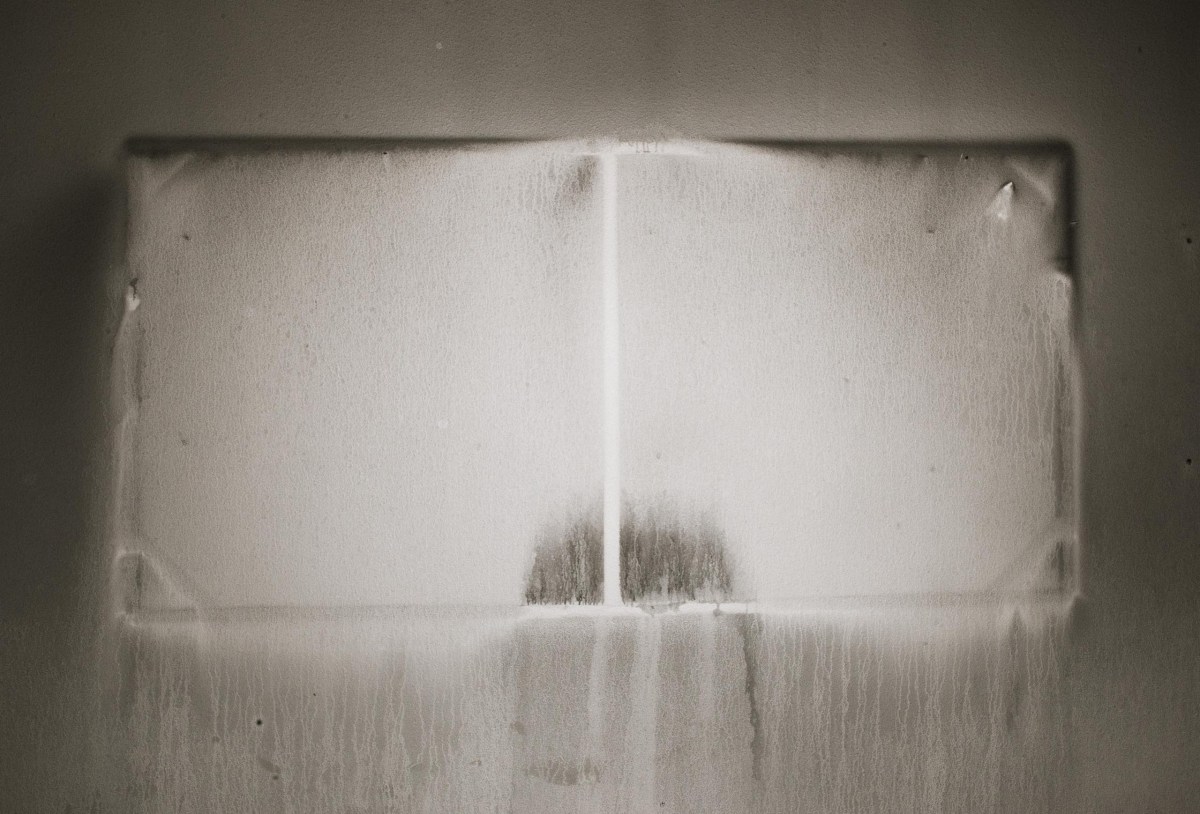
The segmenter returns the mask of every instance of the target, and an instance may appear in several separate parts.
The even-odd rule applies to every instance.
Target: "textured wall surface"
[[[954,607],[741,614],[526,615],[498,612],[218,613],[188,620],[160,616],[125,628],[118,713],[107,721],[99,786],[92,792],[105,811],[637,812],[954,811],[1057,812],[1070,804],[1070,753],[1061,608]]]
[[[0,202],[0,689],[0,794],[11,811],[65,811],[100,786],[120,800],[147,794],[144,788],[116,788],[94,756],[109,747],[96,723],[100,704],[128,697],[131,724],[183,708],[185,658],[140,683],[144,697],[97,681],[98,654],[119,650],[99,632],[97,608],[109,571],[101,506],[112,452],[99,432],[122,291],[110,282],[121,142],[130,134],[356,136],[685,136],[808,139],[1065,140],[1073,149],[1084,412],[1081,521],[1084,594],[1063,640],[1067,757],[1052,784],[1068,797],[1057,811],[1191,811],[1200,803],[1200,616],[1195,585],[1200,576],[1200,349],[1200,161],[1194,148],[1200,90],[1195,4],[909,2],[711,4],[431,3],[152,5],[118,1],[104,4],[26,3],[12,9],[0,38],[3,198]],[[233,743],[237,772],[268,784],[280,763],[244,736]],[[531,755],[537,776],[565,778],[569,771]],[[227,673],[253,687],[253,669],[226,661]],[[760,772],[780,755],[763,734]],[[261,706],[247,688],[238,694],[248,713]],[[785,804],[801,791],[785,783],[775,788]],[[729,789],[747,769],[729,766]],[[582,760],[576,778],[596,775]],[[188,731],[168,722],[163,735]]]
[[[516,604],[536,531],[557,516],[594,501],[602,486],[602,317],[597,194],[590,180],[594,158],[522,147],[480,146],[461,149],[381,149],[336,153],[184,154],[130,161],[129,273],[138,294],[135,436],[129,440],[132,498],[123,547],[145,551],[179,574],[205,605]]]
[[[742,595],[761,599],[1014,589],[1061,536],[1073,548],[1074,495],[1073,368],[1070,328],[1071,282],[1062,274],[1066,244],[1065,156],[1042,150],[894,151],[812,149],[776,147],[698,148],[695,156],[642,154],[621,157],[619,171],[623,488],[632,502],[668,499],[700,507],[718,517],[743,578]]]
[[[768,601],[830,596],[1018,591],[1036,587],[1056,554],[1073,573],[1075,553],[1075,374],[1066,237],[1066,155],[1052,150],[894,151],[665,143],[641,154],[570,142],[535,143],[200,151],[185,144],[130,158],[127,275],[137,308],[129,313],[114,366],[132,370],[116,453],[121,468],[115,545],[144,555],[181,596],[139,596],[139,606],[514,604],[538,536],[558,518],[588,513],[602,487],[604,331],[618,331],[620,465],[628,531],[674,506],[678,521],[639,540],[625,567],[643,572],[637,599],[655,591],[659,559],[678,558],[665,537],[717,535],[725,575],[707,575],[720,595]],[[615,269],[606,271],[600,253],[603,196],[614,196]],[[610,271],[619,279],[614,325],[602,326],[602,283]],[[609,193],[593,180],[600,161],[612,162],[616,183]]]
[[[59,800],[116,811],[1056,811],[1070,804],[1066,642],[1074,586],[1039,580],[1058,543],[1074,549],[1073,373],[1063,155],[1029,150],[916,153],[669,143],[639,154],[565,141],[529,144],[149,152],[130,158],[126,311],[114,346],[114,593],[96,662],[88,785]],[[523,572],[551,514],[593,516],[601,446],[602,284],[618,277],[625,512],[621,532],[642,531],[621,558],[627,600],[711,593],[811,604],[515,607]],[[529,583],[581,581],[581,562],[543,557]],[[615,269],[601,261],[602,204],[614,212]],[[720,560],[679,571],[706,542]],[[594,184],[601,163],[617,183]]]

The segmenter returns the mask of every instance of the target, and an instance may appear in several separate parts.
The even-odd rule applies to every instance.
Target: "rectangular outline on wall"
[[[1070,578],[1056,591],[1005,593],[895,595],[825,598],[814,603],[821,606],[875,606],[914,601],[930,604],[1049,599],[1072,602],[1084,596],[1085,581],[1084,496],[1083,489],[1085,410],[1085,375],[1079,343],[1083,322],[1081,310],[1081,282],[1077,267],[1077,182],[1073,147],[1064,140],[801,140],[753,138],[622,140],[618,138],[340,137],[248,136],[203,136],[191,137],[142,135],[129,137],[123,144],[122,163],[131,158],[152,158],[184,153],[214,156],[281,152],[330,154],[386,151],[459,150],[470,152],[530,148],[585,155],[640,154],[677,154],[702,155],[707,151],[743,148],[830,156],[841,155],[949,155],[970,152],[1051,157],[1060,160],[1064,175],[1060,189],[1064,228],[1061,238],[1062,254],[1057,260],[1057,270],[1071,283],[1067,388],[1070,394],[1070,437],[1061,450],[1060,466],[1069,463],[1070,475],[1059,482],[1059,501],[1070,504],[1069,524],[1073,537],[1069,560]],[[137,498],[119,478],[131,479],[127,464],[119,476],[114,466],[108,547],[114,563],[114,606],[141,609],[137,591],[118,577],[127,570],[118,563],[123,558],[141,553],[123,546],[137,541],[120,532],[122,519],[136,520],[136,507],[122,505]],[[122,248],[119,266],[124,290],[135,285],[126,266]],[[117,415],[106,428],[112,438],[125,415]],[[721,607],[754,606],[759,604],[734,602]],[[114,445],[114,457],[122,454]],[[586,605],[576,610],[587,613]]]

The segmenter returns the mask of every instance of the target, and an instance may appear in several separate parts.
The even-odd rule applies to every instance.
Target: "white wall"
[[[519,601],[535,543],[556,520],[592,511],[603,482],[601,194],[588,144],[552,141],[511,144],[206,153],[181,143],[165,154],[130,158],[127,273],[140,305],[126,317],[120,363],[138,370],[116,455],[126,464],[117,545],[143,554],[180,595],[165,598],[143,583],[141,606],[511,605]],[[675,508],[714,517],[733,565],[733,598],[773,599],[1021,590],[1046,580],[1056,547],[1076,552],[1073,351],[1071,345],[1064,154],[1048,151],[838,152],[682,143],[600,159],[614,162],[619,287],[621,488],[629,512]]]
[[[890,152],[708,147],[698,156],[632,155],[620,161],[623,462],[625,492],[633,502],[677,501],[719,517],[744,595],[761,599],[1025,590],[1058,542],[1073,550],[1073,443],[1070,375],[1070,285],[1058,271],[1067,238],[1062,156],[1047,151]]]
[[[519,604],[535,537],[560,516],[593,505],[602,491],[602,288],[599,268],[599,199],[591,182],[594,157],[528,146],[457,149],[416,148],[212,156],[190,153],[131,158],[129,264],[141,305],[131,317],[138,371],[135,434],[122,442],[121,454],[132,453],[127,527],[121,529],[122,547],[143,552],[194,594],[183,600],[207,606]]]
[[[70,657],[79,574],[103,573],[96,516],[88,507],[107,472],[95,429],[119,292],[105,290],[104,260],[120,143],[130,134],[367,136],[663,134],[809,139],[1064,139],[1074,147],[1086,419],[1083,462],[1084,604],[1073,628],[1073,772],[1084,811],[1189,810],[1200,800],[1197,642],[1200,508],[1200,352],[1200,162],[1194,150],[1200,82],[1197,12],[1186,4],[1004,4],[917,0],[855,8],[837,2],[748,4],[506,4],[480,9],[461,4],[258,4],[177,8],[169,5],[30,3],[8,13],[1,46],[4,198],[0,203],[1,497],[4,720],[3,796],[20,809],[36,784],[61,781],[73,764],[44,756],[69,754],[80,711],[65,703],[78,673]]]

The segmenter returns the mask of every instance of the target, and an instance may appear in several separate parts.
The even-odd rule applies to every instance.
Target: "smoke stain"
[[[601,506],[596,504],[577,513],[573,518],[546,526],[539,535],[536,545],[534,560],[526,581],[525,600],[526,604],[597,604],[602,600],[603,580],[603,527]]]
[[[685,511],[667,501],[626,504],[622,515],[621,542],[622,597],[627,602],[725,601],[732,598],[732,570],[724,533],[711,514],[703,511]]]
[[[621,596],[626,603],[644,603],[696,601],[719,602],[733,599],[733,571],[724,533],[710,512],[686,511],[666,500],[636,503],[627,501],[623,506],[620,535]],[[598,502],[562,520],[545,525],[537,537],[533,562],[525,583],[524,599],[527,604],[599,604],[603,598],[603,505]]]

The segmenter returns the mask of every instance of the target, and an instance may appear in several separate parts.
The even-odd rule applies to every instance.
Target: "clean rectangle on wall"
[[[620,602],[1066,593],[1074,589],[1076,433],[1067,152],[1053,147],[944,148],[688,143],[629,145],[612,142],[146,145],[134,149],[128,161],[130,310],[122,347],[133,369],[117,534],[139,607],[474,605],[600,601],[605,547],[619,547]]]
[[[1074,387],[1067,203],[1068,154],[1058,149],[939,149],[758,145],[696,145],[690,150],[622,155],[619,160],[623,484],[628,528],[642,549],[626,561],[642,571],[640,590],[651,595],[688,567],[687,541],[721,546],[722,593],[743,599],[780,600],[855,596],[1052,592],[1071,590],[1074,556]],[[642,539],[666,533],[677,539],[672,562],[655,562],[655,547]],[[685,599],[712,587],[680,585]]]
[[[519,604],[531,540],[567,506],[593,504],[602,486],[599,240],[593,156],[544,145],[418,144],[188,147],[135,149],[129,160],[129,269],[139,299],[137,415],[124,545],[152,566],[142,580],[143,606]]]

